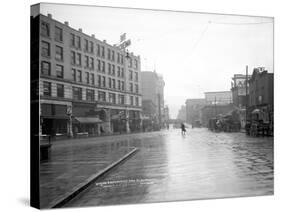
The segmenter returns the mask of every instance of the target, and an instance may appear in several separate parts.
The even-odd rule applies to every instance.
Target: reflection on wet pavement
[[[100,179],[70,202],[65,206],[84,206],[141,203],[168,201],[245,196],[266,195],[273,194],[273,139],[265,137],[256,138],[248,137],[243,133],[215,133],[211,132],[206,129],[189,129],[187,135],[183,136],[177,130],[164,131],[148,134],[141,134],[134,138],[126,139],[130,145],[141,149],[138,153],[124,163],[113,170],[107,175]]]
[[[80,183],[84,181],[92,175],[100,171],[126,154],[132,149],[129,145],[128,141],[119,141],[109,144],[107,143],[95,142],[99,139],[91,138],[93,139],[72,140],[60,142],[54,142],[51,149],[50,161],[40,164],[40,192],[41,208],[50,208],[55,202]]]

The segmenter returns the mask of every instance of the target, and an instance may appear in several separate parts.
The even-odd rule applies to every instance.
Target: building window
[[[115,76],[115,65],[112,65],[112,75]]]
[[[49,82],[45,82],[44,80],[43,85],[43,95],[46,96],[51,96],[51,83]]]
[[[56,77],[59,78],[63,78],[64,76],[64,67],[61,65],[56,65]]]
[[[51,64],[49,62],[43,61],[41,63],[41,74],[50,76],[51,74]]]
[[[63,40],[63,33],[62,29],[56,26],[55,29],[55,40],[58,41],[62,42]]]
[[[108,63],[108,74],[111,74],[111,65],[112,64]]]
[[[139,91],[139,89],[138,84],[135,84],[135,92],[138,93]]]
[[[75,52],[73,51],[71,51],[71,64],[73,64],[74,66],[75,62]]]
[[[137,69],[138,69],[138,62],[135,58],[134,63],[134,68]]]
[[[91,40],[90,42],[90,52],[93,53],[94,53],[94,44]]]
[[[76,70],[74,69],[72,69],[72,80],[75,81],[76,81]]]
[[[125,90],[124,83],[122,80],[121,85],[121,90],[124,91]]]
[[[107,53],[107,59],[110,60],[111,60],[111,51],[108,47],[107,51],[108,55]]]
[[[50,44],[48,42],[44,41],[42,41],[42,56],[50,57]]]
[[[92,101],[93,103],[94,100],[94,95],[95,97],[94,92],[94,90],[88,89],[86,89],[86,100],[88,101]]]
[[[121,55],[121,63],[123,66],[124,62],[124,57],[125,56]]]
[[[125,99],[124,95],[120,95],[118,96],[119,100],[119,104],[125,104]]]
[[[136,106],[139,106],[139,98],[137,97],[135,97],[135,102]]]
[[[105,47],[103,46],[101,46],[101,55],[104,59],[105,55]]]
[[[115,61],[115,53],[112,49],[112,51],[111,55],[112,53],[111,57],[112,61]]]
[[[133,59],[129,58],[129,67],[132,67],[132,60]]]
[[[105,87],[106,87],[106,77],[104,76],[102,76],[102,86]]]
[[[105,72],[105,63],[106,62],[102,61],[102,72],[106,73]]]
[[[116,83],[115,79],[112,79],[112,88],[115,89],[116,89]]]
[[[90,69],[94,69],[94,58],[90,57]]]
[[[97,66],[99,72],[100,70],[101,72],[101,61],[99,60],[97,60],[98,64],[98,68]]]
[[[56,50],[55,59],[62,61],[63,59],[63,48],[59,46],[56,46]]]
[[[138,82],[138,74],[139,73],[135,72],[135,81]]]
[[[130,96],[130,105],[133,105],[134,104],[134,100],[133,102],[134,98],[133,96]]]
[[[101,101],[105,102],[106,100],[106,93],[102,91],[98,91],[98,100]]]
[[[76,47],[80,49],[81,49],[81,39],[78,35],[76,38]]]
[[[109,79],[108,77],[108,85],[110,89],[111,87],[111,82],[112,82],[110,77]]]
[[[121,82],[122,81],[118,80],[118,90],[121,90]]]
[[[124,68],[121,68],[121,77],[124,78]]]
[[[94,74],[91,74],[91,82],[93,86],[95,83],[95,79]]]
[[[76,58],[76,65],[82,66],[81,65],[81,54],[79,53],[77,53]]]
[[[57,84],[57,97],[65,98],[64,97],[64,85],[62,84]]]
[[[89,76],[89,72],[86,72],[86,83],[89,84],[90,82]]]
[[[88,69],[89,65],[89,56],[85,56],[85,65]]]
[[[131,83],[129,84],[130,92],[133,92],[133,83]]]
[[[101,87],[101,75],[98,75],[98,86]]]
[[[117,68],[117,76],[120,77],[121,75],[121,70],[119,66]]]
[[[73,87],[73,99],[76,100],[82,100],[82,88],[77,87]]]
[[[109,102],[115,104],[116,102],[116,95],[113,93],[109,93]]]
[[[71,43],[71,46],[74,47],[75,47],[75,35],[71,33],[70,35],[71,35],[70,39]]]
[[[120,53],[117,53],[117,63],[120,63]]]
[[[84,41],[85,41],[85,49],[84,49],[87,53],[89,50],[89,42],[86,38]]]
[[[97,46],[97,56],[99,56],[100,58],[101,52],[100,45],[98,43]]]
[[[49,23],[45,22],[42,21],[41,24],[41,33],[43,36],[50,37],[50,27]]]
[[[129,80],[133,80],[133,74],[132,70],[129,70]]]
[[[80,70],[76,70],[77,72],[77,78],[78,82],[82,82],[82,71]]]

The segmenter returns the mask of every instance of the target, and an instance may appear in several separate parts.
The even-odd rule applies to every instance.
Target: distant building
[[[273,92],[274,84],[274,75],[273,73],[269,73],[263,68],[255,68],[253,71],[252,77],[249,81],[249,106],[247,110],[247,113],[251,113],[254,109],[259,109],[264,115],[263,119],[265,120],[263,121],[273,121],[274,101],[274,90]]]
[[[194,122],[196,121],[200,121],[201,123],[201,110],[206,104],[206,100],[204,99],[187,99],[185,103],[186,105],[186,122],[190,124],[196,123]]]
[[[209,105],[215,104],[220,105],[229,104],[233,102],[232,99],[232,92],[230,91],[217,91],[213,92],[205,92],[205,96],[206,104]]]
[[[245,108],[246,106],[246,75],[239,74],[235,74],[233,78],[232,77],[231,87],[233,103],[236,106],[240,108]],[[251,77],[251,76],[250,74],[248,77],[248,81]],[[248,90],[248,95],[249,93],[249,89]],[[249,88],[249,84],[248,87]]]
[[[168,123],[170,118],[169,111],[169,107],[166,105],[164,108],[164,119],[165,123]]]
[[[178,112],[177,119],[178,120],[182,121],[186,121],[186,106],[184,105],[182,105]]]
[[[163,77],[155,72],[149,71],[142,71],[141,74],[142,84],[141,89],[142,87],[142,92],[143,114],[145,117],[149,117],[151,119],[155,120],[154,126],[156,124],[158,128],[162,127],[164,124],[165,119],[164,106],[164,89],[165,83]]]

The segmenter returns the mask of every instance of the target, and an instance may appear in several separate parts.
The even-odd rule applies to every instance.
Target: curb
[[[61,207],[72,199],[77,195],[84,190],[89,186],[95,181],[102,176],[121,163],[127,159],[139,150],[140,149],[135,148],[129,152],[118,160],[113,163],[105,168],[99,172],[91,176],[87,179],[73,188],[71,191],[67,192],[64,196],[57,199],[51,202],[53,203],[49,204],[53,206],[47,208],[59,208]]]

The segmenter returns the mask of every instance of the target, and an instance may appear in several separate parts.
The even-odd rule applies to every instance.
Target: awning
[[[101,123],[103,121],[96,117],[75,117],[75,119],[79,122],[83,124],[97,123]]]

